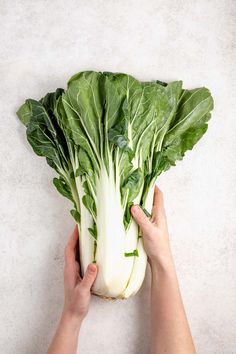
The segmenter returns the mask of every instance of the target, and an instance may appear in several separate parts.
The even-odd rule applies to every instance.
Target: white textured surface
[[[45,352],[54,331],[63,301],[62,269],[63,265],[63,248],[73,224],[68,214],[69,203],[55,192],[51,182],[54,173],[43,160],[33,154],[25,139],[24,129],[16,119],[15,112],[25,97],[39,98],[47,92],[65,84],[69,76],[80,70],[91,69],[128,72],[141,79],[183,80],[187,88],[205,85],[211,89],[215,99],[215,110],[208,132],[195,149],[188,153],[184,161],[160,178],[159,184],[165,193],[172,244],[185,303],[197,349],[199,354],[229,354],[236,353],[235,325],[236,321],[236,162],[236,111],[235,36],[236,4],[234,0],[183,1],[177,0],[116,1],[42,0],[0,0],[1,28],[0,41],[0,80],[1,117],[0,124],[1,181],[0,185],[1,207],[0,221],[1,233],[0,256],[1,275],[0,284],[0,353],[41,354]],[[149,354],[148,316],[149,310],[149,278],[143,288],[137,296],[125,302],[107,302],[94,298],[80,337],[80,354]]]

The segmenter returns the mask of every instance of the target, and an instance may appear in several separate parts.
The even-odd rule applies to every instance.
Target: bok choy
[[[72,215],[79,227],[80,259],[83,274],[89,263],[96,262],[99,268],[98,276],[93,287],[93,292],[104,297],[126,298],[137,292],[143,281],[147,262],[141,235],[131,216],[130,208],[133,203],[140,204],[145,211],[151,213],[153,187],[157,177],[164,171],[175,165],[176,161],[182,159],[187,150],[191,150],[207,130],[207,125],[213,105],[213,100],[208,88],[198,88],[190,90],[183,89],[181,80],[167,84],[159,81],[141,82],[130,75],[119,73],[85,71],[75,75],[70,79],[66,90],[60,88],[39,100],[27,99],[17,112],[18,117],[25,126],[28,141],[37,155],[46,157],[47,162],[58,174],[53,180],[56,189],[73,203]]]

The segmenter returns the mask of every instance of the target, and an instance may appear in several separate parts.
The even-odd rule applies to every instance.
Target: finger
[[[132,205],[131,212],[133,217],[136,222],[140,227],[141,231],[144,233],[148,233],[149,230],[150,232],[150,226],[152,225],[150,221],[146,215],[144,213],[140,207],[141,206],[135,205],[133,207]]]
[[[165,219],[166,218],[164,204],[163,194],[161,190],[156,186],[155,185],[154,192],[153,201],[152,216],[151,221],[154,222],[161,224]]]
[[[78,235],[77,242],[75,248],[75,257],[76,261],[80,264],[80,248],[79,241],[79,237]],[[79,230],[78,233],[79,235]]]
[[[78,240],[78,229],[76,226],[73,231],[65,248],[64,256],[65,262],[64,273],[64,277],[65,285],[70,287],[74,287],[79,279],[78,275],[79,275],[80,270],[79,263],[75,261],[76,244]]]
[[[75,225],[75,227],[71,235],[67,244],[67,245],[69,249],[68,254],[69,252],[69,259],[68,261],[72,260],[72,252],[73,254],[73,262],[76,261],[80,266],[80,257],[79,240],[79,236],[78,225]],[[77,271],[80,272],[80,269]]]
[[[76,247],[78,239],[78,229],[77,225],[76,225],[71,235],[65,248],[65,263],[70,263],[75,261],[76,253]]]
[[[74,261],[76,262],[69,264],[65,264],[64,271],[64,281],[65,287],[68,287],[72,289],[77,285],[77,283],[81,281],[80,270],[80,268],[78,262]]]
[[[77,243],[79,236],[78,231],[78,227],[79,226],[75,225],[74,229],[70,236],[67,244],[71,250],[75,251],[77,244]]]
[[[85,289],[90,290],[96,278],[97,274],[97,266],[95,264],[91,263],[87,268],[84,276],[81,282],[81,287],[82,285]]]

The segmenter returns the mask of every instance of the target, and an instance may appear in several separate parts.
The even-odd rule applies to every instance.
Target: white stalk
[[[122,294],[122,297],[127,298],[130,296],[135,294],[140,288],[143,282],[145,275],[146,268],[147,262],[147,256],[143,246],[143,242],[141,238],[138,241],[138,243],[137,248],[139,256],[134,258],[133,270],[129,281],[128,285],[125,290]]]
[[[93,287],[93,291],[98,294],[109,297],[119,297],[126,287],[132,271],[134,257],[125,257],[126,247],[125,249],[127,235],[126,235],[123,223],[123,210],[121,204],[120,192],[117,193],[113,169],[111,168],[108,175],[105,166],[102,165],[99,178],[96,184],[97,192],[97,235],[98,233],[97,241],[96,260],[99,271],[95,283]]]
[[[150,187],[147,194],[146,200],[144,202],[144,206],[147,211],[151,214],[152,212],[153,199],[155,186],[155,180]]]
[[[76,180],[76,185],[78,192],[80,203],[80,207],[81,221],[79,226],[78,224],[79,230],[79,239],[80,257],[81,271],[83,276],[85,271],[88,265],[93,262],[94,254],[94,240],[89,231],[88,232],[88,228],[91,228],[93,224],[93,219],[91,215],[84,205],[83,206],[82,198],[85,193],[84,193],[81,180],[81,177],[77,177]]]
[[[139,238],[137,248],[139,256],[138,257],[134,257],[134,263],[132,273],[127,287],[123,293],[123,297],[127,298],[132,295],[134,295],[138,291],[142,284],[145,276],[146,267],[147,263],[147,257],[146,253],[144,249],[143,242],[142,238]],[[153,200],[154,184],[150,189],[148,193],[147,198],[144,205],[147,211],[151,213]],[[137,230],[136,235],[139,234]],[[131,226],[131,227],[134,222],[133,220]]]

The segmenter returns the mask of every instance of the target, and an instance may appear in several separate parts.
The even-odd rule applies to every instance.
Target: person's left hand
[[[79,322],[81,322],[87,314],[91,297],[91,288],[96,278],[97,272],[97,266],[94,264],[90,264],[87,269],[83,278],[81,278],[80,273],[80,269],[79,264],[76,260],[76,247],[78,240],[78,227],[76,226],[65,248],[65,252],[64,256],[65,260],[64,273],[64,286],[65,294],[63,314],[65,316],[73,319]]]

